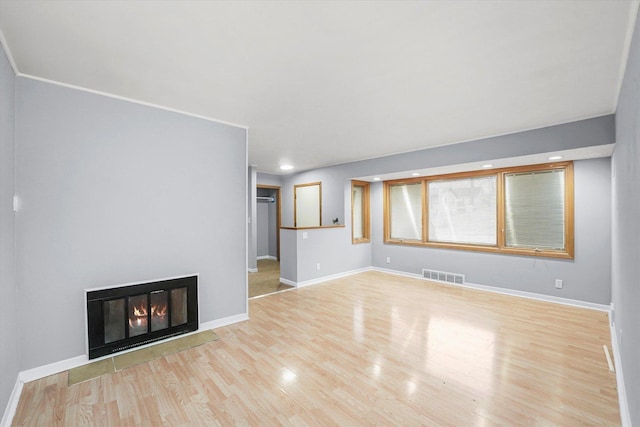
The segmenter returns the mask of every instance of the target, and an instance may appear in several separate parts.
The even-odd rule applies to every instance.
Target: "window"
[[[541,171],[505,174],[505,244],[509,247],[519,247],[543,249],[561,250],[565,248],[564,234],[565,218],[564,202],[565,190],[564,186],[565,180],[565,170],[547,170]]]
[[[497,191],[497,176],[493,176],[434,181],[428,182],[429,241],[437,242],[462,243],[474,244],[497,245],[497,211],[496,207]]]
[[[403,241],[407,240],[420,241],[422,240],[422,182],[417,183],[403,184],[396,184],[388,186],[389,199],[391,200],[389,213],[390,217],[390,239]]]
[[[573,258],[573,165],[570,161],[556,164],[528,166],[487,171],[477,171],[399,181],[384,182],[384,227],[385,243],[422,245],[427,246],[563,258]]]
[[[352,243],[364,243],[370,241],[370,205],[369,188],[370,184],[368,182],[352,181]]]

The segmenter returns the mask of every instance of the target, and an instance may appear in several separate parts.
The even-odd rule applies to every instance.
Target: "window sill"
[[[386,239],[383,243],[388,244],[446,249],[472,251],[511,255],[515,255],[547,258],[570,259],[575,259],[572,251],[539,250],[524,248],[501,248],[497,246],[489,246],[466,244],[437,243],[433,242],[427,242],[404,240],[396,240]]]

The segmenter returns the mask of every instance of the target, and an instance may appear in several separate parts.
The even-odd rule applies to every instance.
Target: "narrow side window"
[[[365,243],[370,241],[370,223],[369,188],[370,184],[368,182],[356,181],[352,181],[351,191],[352,211],[352,243]]]

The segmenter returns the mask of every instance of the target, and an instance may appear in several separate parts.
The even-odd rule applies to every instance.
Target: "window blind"
[[[565,244],[565,170],[546,170],[533,172],[505,174],[505,244],[509,247],[521,247],[542,249],[565,250]]]

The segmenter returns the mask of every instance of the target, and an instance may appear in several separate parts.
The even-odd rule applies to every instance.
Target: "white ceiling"
[[[536,1],[209,1],[1,1],[0,6],[0,30],[19,73],[95,90],[249,127],[249,160],[259,171],[279,173],[280,163],[293,163],[295,171],[508,133],[614,113],[638,5],[635,1],[590,0]]]

